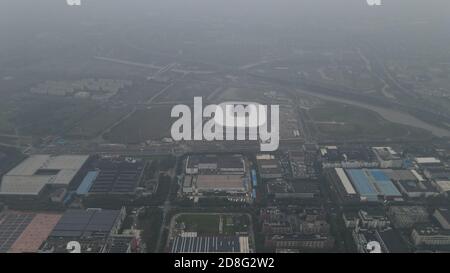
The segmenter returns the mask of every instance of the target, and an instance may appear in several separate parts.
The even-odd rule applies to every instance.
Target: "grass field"
[[[67,134],[70,137],[74,137],[89,138],[94,137],[101,133],[105,129],[106,129],[128,113],[131,110],[122,108],[120,109],[101,109],[94,114],[91,118],[82,120],[82,121],[71,129]]]
[[[20,134],[24,135],[43,136],[62,133],[68,130],[81,120],[90,118],[90,113],[94,112],[97,108],[97,105],[93,102],[85,100],[79,100],[62,98],[46,97],[34,97],[31,99],[25,100],[19,104],[17,113],[14,116],[14,122],[19,129]]]
[[[219,85],[212,83],[204,81],[184,80],[186,81],[181,81],[175,84],[158,97],[154,102],[163,102],[180,101],[193,102],[195,96],[200,96],[206,98],[217,89]]]
[[[218,215],[210,214],[184,214],[177,218],[177,223],[184,223],[185,227],[185,231],[191,232],[197,232],[200,234],[219,234],[219,225],[220,219]]]
[[[111,142],[129,144],[141,143],[150,140],[160,140],[165,137],[170,137],[170,129],[172,122],[172,120],[170,116],[171,106],[156,106],[149,109],[138,110],[133,114],[115,127],[108,133],[106,133],[103,137]]]
[[[14,125],[10,122],[11,117],[11,113],[12,109],[10,105],[4,102],[0,102],[0,133],[11,134],[15,133],[14,132]]]
[[[248,232],[249,224],[250,220],[247,215],[233,214],[181,214],[177,219],[178,224],[184,223],[185,227],[185,231],[190,232],[196,232],[200,235],[234,235],[238,232]]]
[[[324,137],[336,139],[352,139],[357,138],[376,139],[399,138],[418,139],[429,138],[431,134],[423,130],[413,127],[390,122],[384,119],[376,113],[362,108],[336,103],[325,103],[309,110],[309,113],[314,123],[320,134]]]

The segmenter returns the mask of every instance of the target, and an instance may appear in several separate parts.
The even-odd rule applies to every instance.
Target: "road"
[[[160,229],[158,239],[156,244],[156,248],[157,252],[162,252],[164,246],[161,244],[164,242],[163,238],[165,233],[163,232],[167,229],[168,231],[170,227],[170,219],[168,219],[168,215],[171,209],[171,197],[173,193],[172,192],[176,183],[178,183],[176,174],[176,170],[177,170],[180,163],[180,159],[181,158],[177,157],[175,166],[171,172],[169,172],[170,178],[171,176],[171,181],[166,199],[161,207],[163,214],[163,218],[161,224],[162,222]]]

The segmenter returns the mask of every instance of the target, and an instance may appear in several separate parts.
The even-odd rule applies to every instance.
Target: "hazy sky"
[[[185,40],[190,36],[197,40],[210,35],[211,31],[224,32],[224,41],[236,33],[236,39],[256,40],[261,41],[272,36],[276,39],[292,38],[322,36],[333,41],[338,37],[345,39],[344,32],[352,31],[356,34],[369,35],[373,33],[383,39],[406,38],[414,43],[414,39],[446,44],[449,40],[448,29],[450,22],[450,0],[383,0],[383,7],[369,7],[365,0],[82,0],[82,7],[69,7],[64,0],[0,0],[0,54],[6,54],[5,49],[16,50],[22,47],[35,48],[41,43],[43,47],[50,48],[49,44],[53,43],[57,46],[71,40],[83,41],[94,35],[102,35],[106,38],[125,34],[139,38],[148,34],[165,36],[168,42],[177,43],[170,38]]]

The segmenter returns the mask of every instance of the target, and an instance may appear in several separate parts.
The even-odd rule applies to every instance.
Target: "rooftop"
[[[197,180],[197,188],[201,190],[208,190],[221,189],[225,190],[240,189],[245,189],[243,176],[239,175],[198,175]]]
[[[94,209],[90,210],[67,210],[63,215],[49,236],[58,237],[88,237],[93,234],[109,234],[117,220],[120,214],[120,210],[101,210]]]
[[[374,147],[372,148],[375,154],[381,159],[387,161],[391,160],[395,160],[400,159],[400,157],[396,151],[395,151],[390,147]]]
[[[231,236],[229,237],[176,237],[171,243],[170,252],[173,253],[249,253],[248,237]]]
[[[4,252],[21,253],[30,253],[37,252],[42,243],[46,240],[51,231],[59,220],[61,216],[60,214],[46,213],[19,212],[15,211],[7,211],[0,214],[0,253]]]
[[[46,185],[50,184],[65,185],[69,185],[72,180],[85,163],[89,157],[88,155],[62,155],[58,156],[44,155],[32,155],[26,159],[4,176],[0,188],[0,194],[38,195]]]
[[[440,164],[441,162],[442,161],[434,157],[416,157],[415,159],[416,163],[421,164]]]

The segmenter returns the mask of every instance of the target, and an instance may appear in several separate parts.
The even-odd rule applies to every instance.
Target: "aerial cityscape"
[[[191,254],[210,253],[251,255],[263,253],[450,253],[450,34],[450,2],[438,0],[367,1],[363,0],[216,0],[95,0],[87,1],[45,0],[0,0],[0,253],[150,253]]]

